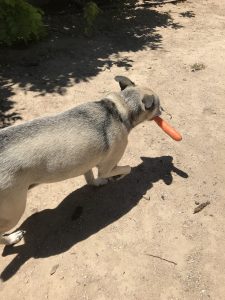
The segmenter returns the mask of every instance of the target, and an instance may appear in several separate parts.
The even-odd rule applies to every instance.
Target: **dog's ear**
[[[131,86],[135,86],[135,84],[128,78],[124,76],[116,76],[115,79],[118,83],[119,81],[119,83],[121,90],[124,90],[126,87]]]
[[[149,95],[145,94],[142,100],[142,101],[144,105],[146,110],[150,110],[153,109],[154,105],[154,95]]]

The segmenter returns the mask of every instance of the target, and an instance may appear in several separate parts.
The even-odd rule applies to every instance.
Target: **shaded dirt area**
[[[51,29],[47,39],[26,49],[0,49],[0,128],[37,117],[62,111],[83,102],[99,99],[110,91],[118,90],[117,83],[113,79],[115,75],[126,75],[137,83],[149,86],[160,96],[163,107],[173,115],[171,123],[183,133],[183,142],[177,143],[168,138],[154,124],[144,123],[131,132],[128,149],[120,164],[130,164],[133,168],[131,174],[120,181],[98,189],[86,186],[83,177],[68,180],[64,182],[40,186],[29,191],[27,209],[18,226],[26,231],[25,241],[14,247],[2,247],[0,299],[123,299],[154,299],[224,299],[225,289],[225,262],[224,249],[225,245],[224,194],[225,154],[223,122],[225,113],[224,103],[225,87],[225,4],[218,0],[201,0],[197,1],[135,1],[117,14],[113,7],[106,12],[107,16],[99,21],[98,29],[90,39],[78,34],[82,25],[79,15],[75,17],[73,10],[59,11],[45,18]],[[193,214],[197,205],[210,200],[209,205],[200,212]]]

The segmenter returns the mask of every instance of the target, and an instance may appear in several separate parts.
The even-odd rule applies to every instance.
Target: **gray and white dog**
[[[102,100],[83,104],[54,116],[43,117],[18,125],[0,130],[0,243],[9,245],[14,244],[22,239],[24,232],[20,230],[10,234],[4,234],[17,224],[25,209],[28,189],[36,185],[60,181],[84,174],[87,183],[98,186],[105,184],[114,177],[120,178],[131,172],[131,166],[117,166],[124,153],[128,140],[128,135],[133,127],[146,120],[151,120],[156,116],[161,114],[158,96],[149,89],[137,87],[131,80],[123,76],[116,76],[115,80],[119,82],[122,92],[109,94]],[[98,178],[95,179],[92,170],[96,166],[98,170]]]

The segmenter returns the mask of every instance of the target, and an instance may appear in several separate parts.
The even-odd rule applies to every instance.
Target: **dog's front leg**
[[[88,185],[98,186],[102,186],[108,183],[108,179],[104,178],[99,178],[95,179],[94,176],[93,172],[94,171],[90,170],[84,174],[86,181]]]
[[[115,166],[113,169],[109,170],[108,170],[103,167],[99,168],[98,173],[99,179],[117,180],[118,180],[129,174],[131,172],[131,168],[128,164],[127,166]]]

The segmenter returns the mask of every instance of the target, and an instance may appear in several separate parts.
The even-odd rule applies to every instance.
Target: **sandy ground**
[[[74,17],[67,11],[51,17],[50,23],[57,19],[58,25],[47,40],[28,49],[1,50],[1,70],[3,82],[1,93],[3,107],[2,114],[5,124],[18,123],[40,116],[61,111],[83,102],[99,99],[109,91],[119,90],[113,77],[119,74],[128,76],[138,84],[148,85],[159,94],[163,105],[173,116],[171,123],[183,133],[183,142],[177,143],[166,136],[155,124],[145,123],[134,129],[130,136],[129,145],[121,163],[129,164],[133,167],[132,173],[119,182],[97,189],[86,187],[83,177],[76,178],[59,183],[39,186],[29,192],[26,212],[22,218],[19,227],[27,231],[24,242],[10,248],[1,247],[0,269],[2,273],[2,281],[0,287],[0,298],[9,300],[34,299],[89,299],[98,300],[109,299],[150,300],[206,299],[221,300],[225,298],[225,217],[224,181],[225,169],[225,150],[223,125],[225,112],[224,104],[225,86],[225,2],[220,0],[200,0],[179,2],[153,6],[157,1],[145,1],[132,8],[122,20],[114,20],[112,28],[96,34],[90,39],[74,36]],[[211,201],[201,212],[193,214],[197,202],[201,203]],[[62,27],[66,19],[68,26]]]

